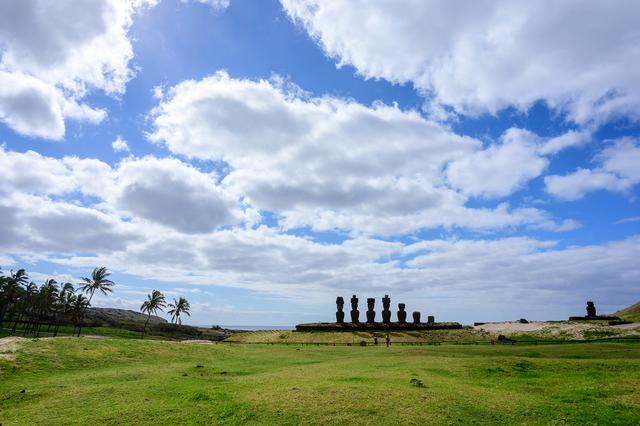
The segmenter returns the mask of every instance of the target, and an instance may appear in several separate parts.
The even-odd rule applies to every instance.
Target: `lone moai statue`
[[[386,324],[390,324],[391,322],[391,315],[390,306],[391,300],[388,295],[384,295],[386,296],[382,299],[383,308],[382,315],[382,322]]]
[[[435,320],[434,316],[430,315],[427,318],[427,322],[430,323],[434,323],[435,321]]]
[[[412,315],[413,315],[413,323],[415,324],[419,324],[420,322],[420,317],[421,315],[419,311],[414,311]]]
[[[336,302],[337,307],[336,318],[336,322],[341,324],[344,323],[344,318],[345,314],[343,311],[344,304],[344,300],[343,297],[337,297]]]
[[[398,323],[406,323],[407,312],[405,310],[405,305],[404,303],[400,303],[398,304],[398,308],[399,310],[397,312]]]
[[[368,309],[366,313],[367,321],[367,323],[374,323],[375,321],[375,313],[374,309],[375,299],[373,298],[368,298],[367,301]]]
[[[359,323],[359,312],[357,308],[358,308],[358,298],[354,294],[351,299],[351,308],[352,308],[350,313],[351,317],[351,322],[354,323]]]
[[[587,313],[587,316],[591,317],[595,317],[596,315],[596,309],[593,301],[587,301],[587,305],[586,309]]]

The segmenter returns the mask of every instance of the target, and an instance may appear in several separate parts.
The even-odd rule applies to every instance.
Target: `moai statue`
[[[382,315],[382,322],[386,324],[390,324],[391,322],[391,315],[390,306],[391,300],[388,295],[384,295],[386,296],[382,299],[383,308]]]
[[[596,315],[596,309],[593,301],[587,301],[587,305],[586,309],[587,313],[587,316],[591,317],[595,317]]]
[[[400,303],[398,304],[398,308],[399,310],[397,312],[398,323],[406,323],[407,312],[405,310],[405,305],[404,303]]]
[[[427,322],[430,323],[434,323],[435,321],[435,320],[434,316],[431,315],[426,318],[428,318]]]
[[[420,322],[420,317],[421,315],[419,311],[414,311],[412,315],[413,315],[413,323],[415,324],[419,324]]]
[[[351,308],[352,308],[350,313],[351,317],[351,322],[356,324],[359,323],[359,312],[357,308],[358,308],[358,298],[354,294],[351,299]]]
[[[366,313],[367,321],[367,323],[374,323],[375,321],[375,313],[374,309],[375,299],[373,298],[368,298],[367,301],[368,309]]]
[[[343,297],[337,297],[336,302],[337,307],[336,318],[336,322],[341,324],[344,323],[344,318],[345,314],[343,311],[344,304],[344,300]]]

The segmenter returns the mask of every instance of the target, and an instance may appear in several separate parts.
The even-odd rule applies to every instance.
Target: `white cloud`
[[[492,145],[486,149],[458,159],[449,164],[446,171],[448,181],[453,185],[468,194],[476,196],[499,197],[507,196],[533,178],[538,177],[548,165],[548,161],[537,154],[538,137],[530,132],[519,129],[511,128],[502,136],[500,144]]]
[[[611,146],[604,149],[596,156],[595,162],[599,165],[593,169],[578,168],[575,172],[565,175],[553,175],[545,177],[546,191],[558,198],[566,200],[575,200],[583,197],[586,193],[598,190],[605,190],[625,193],[640,182],[640,143],[636,140],[624,138],[614,142]]]
[[[99,191],[103,191],[108,184],[109,176],[111,169],[107,164],[98,160],[88,159],[81,159],[74,157],[66,157],[62,159],[47,157],[33,151],[29,151],[22,153],[7,150],[0,146],[0,166],[4,172],[0,176],[0,193],[8,194],[14,192],[33,194],[59,195],[79,190],[86,194],[95,194]]]
[[[616,224],[632,223],[636,222],[640,222],[640,216],[632,216],[634,217],[629,217],[621,219],[617,221],[616,220]]]
[[[116,152],[130,152],[130,149],[126,141],[119,136],[117,136],[117,137],[112,143],[112,149]]]
[[[620,115],[638,119],[640,102],[640,75],[635,71],[640,60],[638,22],[640,18],[640,5],[634,1],[601,2],[553,1],[524,2],[500,1],[376,1],[358,0],[343,2],[312,0],[280,0],[289,16],[303,27],[339,65],[351,64],[367,78],[382,78],[394,82],[411,82],[433,100],[435,109],[447,104],[463,114],[494,113],[510,105],[525,110],[539,99],[569,114],[569,118],[579,123],[596,122]]]
[[[127,34],[134,15],[142,6],[153,4],[152,0],[97,0],[92,2],[26,0],[0,3],[0,120],[16,131],[24,135],[60,140],[65,134],[65,118],[96,123],[104,119],[105,113],[81,102],[89,91],[100,90],[110,95],[122,94],[126,83],[134,74],[128,65],[133,56],[132,46]]]
[[[140,235],[133,224],[122,222],[117,218],[94,209],[63,202],[57,202],[38,196],[15,193],[0,198],[0,237],[0,249],[10,253],[33,253],[41,255],[45,253],[61,254],[66,253],[105,253],[115,250],[123,250],[130,243],[139,239]]]
[[[158,159],[151,156],[140,159],[126,160],[120,164],[117,170],[117,179],[115,192],[105,197],[114,199],[114,204],[120,209],[130,212],[136,217],[145,219],[189,233],[204,233],[209,232],[220,226],[237,224],[245,218],[234,197],[216,184],[215,176],[203,173],[177,159]]]
[[[514,130],[505,136],[503,145],[483,151],[481,141],[455,134],[439,124],[426,120],[417,112],[377,103],[370,107],[352,101],[327,96],[314,99],[289,83],[232,79],[223,71],[199,81],[185,81],[168,90],[152,113],[155,128],[149,136],[152,141],[164,144],[174,153],[205,160],[220,160],[229,163],[230,171],[221,184],[256,207],[281,214],[284,227],[310,226],[324,230],[339,228],[372,234],[410,232],[423,227],[460,226],[478,229],[497,229],[505,226],[538,225],[545,213],[535,209],[508,212],[505,207],[478,210],[465,207],[467,196],[448,187],[442,169],[451,161],[450,181],[475,193],[507,195],[529,179],[538,175],[547,163],[535,153],[539,142],[526,142],[528,134]],[[484,169],[477,169],[464,180],[457,162],[474,162],[475,154],[491,164],[491,172],[500,177],[493,183],[482,180]],[[487,187],[470,188],[468,181],[475,180]],[[522,166],[514,170],[513,163]]]
[[[214,10],[222,10],[227,8],[230,4],[230,0],[180,0],[184,3],[186,3],[190,1],[197,3],[208,5]]]
[[[187,164],[175,159],[158,159],[154,157],[130,158],[122,161],[114,168],[99,160],[70,157],[59,159],[43,156],[32,151],[21,153],[7,151],[0,147],[0,166],[5,172],[0,177],[0,193],[9,199],[12,195],[37,195],[41,201],[48,196],[71,196],[75,191],[101,199],[100,203],[93,207],[118,217],[128,217],[137,222],[148,221],[188,233],[209,232],[220,226],[238,224],[243,222],[252,223],[260,218],[252,208],[241,206],[238,200],[224,188],[217,184],[217,175],[202,172]],[[68,201],[83,202],[72,198]]]
[[[621,304],[634,295],[637,278],[638,237],[599,245],[563,248],[554,242],[523,237],[476,241],[449,239],[438,239],[407,244],[353,236],[340,243],[317,242],[307,237],[283,234],[279,229],[264,227],[220,227],[221,222],[233,223],[246,215],[213,174],[205,173],[176,159],[130,158],[113,167],[99,161],[69,157],[54,159],[31,152],[22,153],[0,150],[0,169],[31,165],[20,173],[4,173],[0,201],[0,257],[24,266],[25,259],[45,261],[64,266],[73,277],[96,265],[106,265],[112,270],[148,279],[199,286],[226,286],[288,299],[302,306],[331,306],[336,293],[347,296],[355,292],[363,298],[391,293],[397,301],[409,301],[412,309],[436,314],[439,318],[465,321],[565,314],[567,302],[581,306],[584,300],[598,298]],[[537,209],[522,208],[510,210],[503,204],[492,210],[464,209],[464,216],[444,215],[452,224],[468,220],[473,228],[523,225],[544,228],[572,227],[570,222],[559,224]],[[78,192],[99,198],[100,204],[84,207],[81,197],[75,198]],[[525,308],[516,303],[526,295],[529,302]],[[300,318],[291,314],[290,322]]]
[[[585,300],[605,300],[611,304],[625,304],[634,297],[640,273],[636,266],[640,248],[638,236],[599,245],[560,248],[556,242],[521,237],[492,240],[430,240],[408,245],[364,238],[348,240],[341,244],[319,244],[300,237],[283,235],[272,229],[262,227],[257,229],[241,229],[225,230],[206,235],[186,236],[172,233],[149,236],[143,244],[130,244],[126,250],[95,256],[80,256],[55,260],[63,265],[86,268],[96,264],[106,264],[119,271],[150,279],[201,286],[228,286],[286,299],[305,306],[320,305],[325,309],[317,320],[329,320],[335,295],[357,294],[362,298],[392,294],[395,301],[406,301],[412,310],[434,313],[440,318],[463,321],[513,319],[524,316],[543,319],[568,317],[567,306],[574,306],[579,314]],[[520,303],[526,297],[526,307]]]

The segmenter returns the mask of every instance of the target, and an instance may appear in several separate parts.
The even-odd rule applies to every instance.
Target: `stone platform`
[[[569,321],[598,321],[596,320],[605,321],[621,321],[621,318],[614,316],[571,316],[570,318],[569,316]]]
[[[462,324],[455,322],[438,322],[416,323],[390,323],[388,324],[379,322],[369,323],[335,323],[321,322],[319,323],[308,323],[296,325],[296,331],[341,331],[345,332],[354,331],[423,331],[453,329],[462,329]]]

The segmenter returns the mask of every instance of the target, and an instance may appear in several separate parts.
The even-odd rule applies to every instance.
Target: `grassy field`
[[[640,344],[582,344],[539,346],[437,346],[347,347],[222,344],[200,344],[145,340],[117,339],[58,338],[22,341],[15,353],[0,360],[0,422],[4,425],[65,424],[215,424],[219,423],[288,424],[426,424],[640,424]]]

